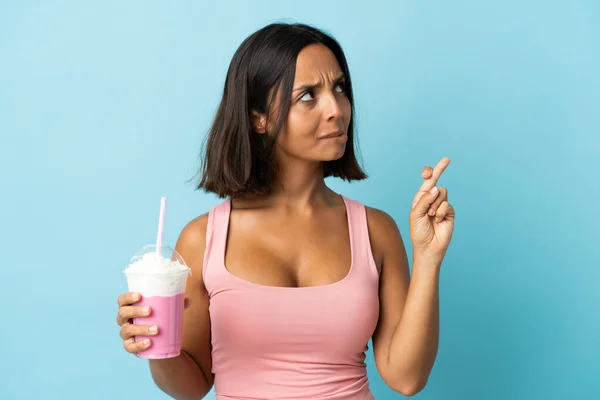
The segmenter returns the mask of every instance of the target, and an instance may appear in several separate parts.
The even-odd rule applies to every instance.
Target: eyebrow
[[[300,91],[311,90],[318,86],[319,86],[320,82],[316,82],[318,83],[311,84],[307,84],[301,85],[293,89],[293,92]],[[345,76],[342,72],[335,80],[336,84],[337,83],[345,79]]]

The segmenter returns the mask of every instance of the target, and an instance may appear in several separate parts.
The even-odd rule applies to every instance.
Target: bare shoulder
[[[401,233],[393,217],[384,211],[374,208],[365,206],[370,240],[373,254],[378,265],[382,263],[384,256],[395,249],[404,248]]]
[[[370,227],[377,231],[381,231],[385,233],[389,233],[392,231],[397,231],[398,229],[397,225],[395,221],[391,215],[382,210],[371,207],[365,206],[368,223]]]
[[[376,208],[365,206],[367,214],[367,222],[369,226],[369,235],[373,245],[385,248],[391,244],[397,244],[401,237],[400,231],[396,222],[392,216],[384,211]]]
[[[204,252],[206,244],[206,234],[208,223],[208,213],[207,213],[195,218],[186,224],[182,230],[177,241],[176,248],[177,252],[182,256],[192,271],[202,268],[202,261],[204,256]]]
[[[205,241],[207,225],[208,225],[208,212],[195,218],[186,224],[182,230],[179,239],[183,244],[190,244],[199,240]]]

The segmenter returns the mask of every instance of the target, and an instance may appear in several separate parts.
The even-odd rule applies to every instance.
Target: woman
[[[410,279],[407,255],[398,228],[390,215],[337,194],[326,186],[324,178],[332,175],[349,181],[367,178],[355,158],[354,146],[352,85],[344,53],[336,41],[320,31],[306,25],[271,24],[248,37],[234,55],[226,79],[222,101],[209,134],[199,187],[226,199],[207,213],[191,221],[183,230],[175,247],[193,270],[187,286],[182,353],[174,358],[149,361],[153,379],[162,391],[177,399],[201,399],[214,385],[217,399],[372,399],[364,361],[368,341],[372,337],[377,368],[384,381],[395,391],[410,396],[423,389],[436,358],[438,337],[438,281],[441,264],[452,235],[455,214],[447,199],[447,190],[435,186],[449,159],[443,159],[433,170],[427,166],[422,173],[425,180],[414,201],[410,216],[410,234],[413,245],[413,273]],[[127,293],[120,296],[118,318],[125,349],[133,354],[150,346],[149,342],[135,342],[132,336],[157,334],[150,327],[131,325],[131,318],[148,315],[136,304],[140,294]]]

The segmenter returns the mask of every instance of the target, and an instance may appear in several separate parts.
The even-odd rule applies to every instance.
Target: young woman
[[[182,353],[178,357],[149,361],[152,377],[161,390],[177,399],[202,399],[215,384],[216,399],[372,399],[364,361],[368,340],[372,338],[377,369],[385,382],[395,391],[410,396],[424,388],[436,357],[439,331],[438,283],[441,264],[453,233],[454,213],[445,188],[437,188],[437,182],[450,160],[442,159],[436,167],[423,169],[424,183],[415,196],[410,216],[413,269],[410,277],[408,259],[399,230],[390,215],[333,192],[324,181],[329,175],[349,181],[367,178],[354,156],[353,97],[348,65],[340,45],[331,36],[309,26],[297,24],[271,24],[248,37],[234,55],[227,76],[222,100],[209,134],[199,187],[226,200],[185,226],[175,247],[193,270],[187,286]],[[132,325],[132,319],[152,312],[135,305],[141,295],[127,292],[119,297],[118,322],[126,351],[136,353],[150,346],[150,341],[135,343],[133,335],[156,335],[156,327]]]

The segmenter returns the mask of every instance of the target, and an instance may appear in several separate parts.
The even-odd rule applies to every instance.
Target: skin
[[[237,198],[233,200],[225,263],[231,274],[260,285],[295,287],[325,285],[344,279],[350,268],[350,248],[345,206],[341,197],[326,186],[323,177],[323,162],[341,157],[346,147],[348,125],[352,117],[350,104],[344,93],[341,69],[331,51],[322,45],[310,45],[298,55],[290,111],[277,143],[276,154],[280,170],[271,194],[260,198]],[[450,159],[442,159],[435,169],[427,166],[422,171],[423,185],[416,193],[410,216],[411,239],[413,244],[413,278],[409,272],[409,263],[402,236],[394,220],[383,211],[367,207],[367,217],[372,250],[380,277],[380,318],[373,337],[376,365],[384,381],[393,389],[405,395],[412,395],[424,388],[437,352],[439,307],[437,293],[439,270],[453,229],[454,211],[447,201],[447,189],[441,188],[431,194]],[[207,213],[186,224],[175,247],[193,270],[186,291],[186,308],[184,318],[183,351],[181,356],[165,360],[150,360],[151,371],[158,387],[177,398],[196,398],[210,391],[214,378],[211,373],[210,322],[207,293],[202,280],[202,262],[204,254]],[[117,319],[126,352],[135,353],[148,347],[148,343],[133,341],[135,335],[154,335],[147,326],[132,326],[131,317],[149,315],[136,305],[139,294],[125,293],[119,297],[119,311]],[[252,122],[258,134],[269,134],[271,116],[253,113]]]

